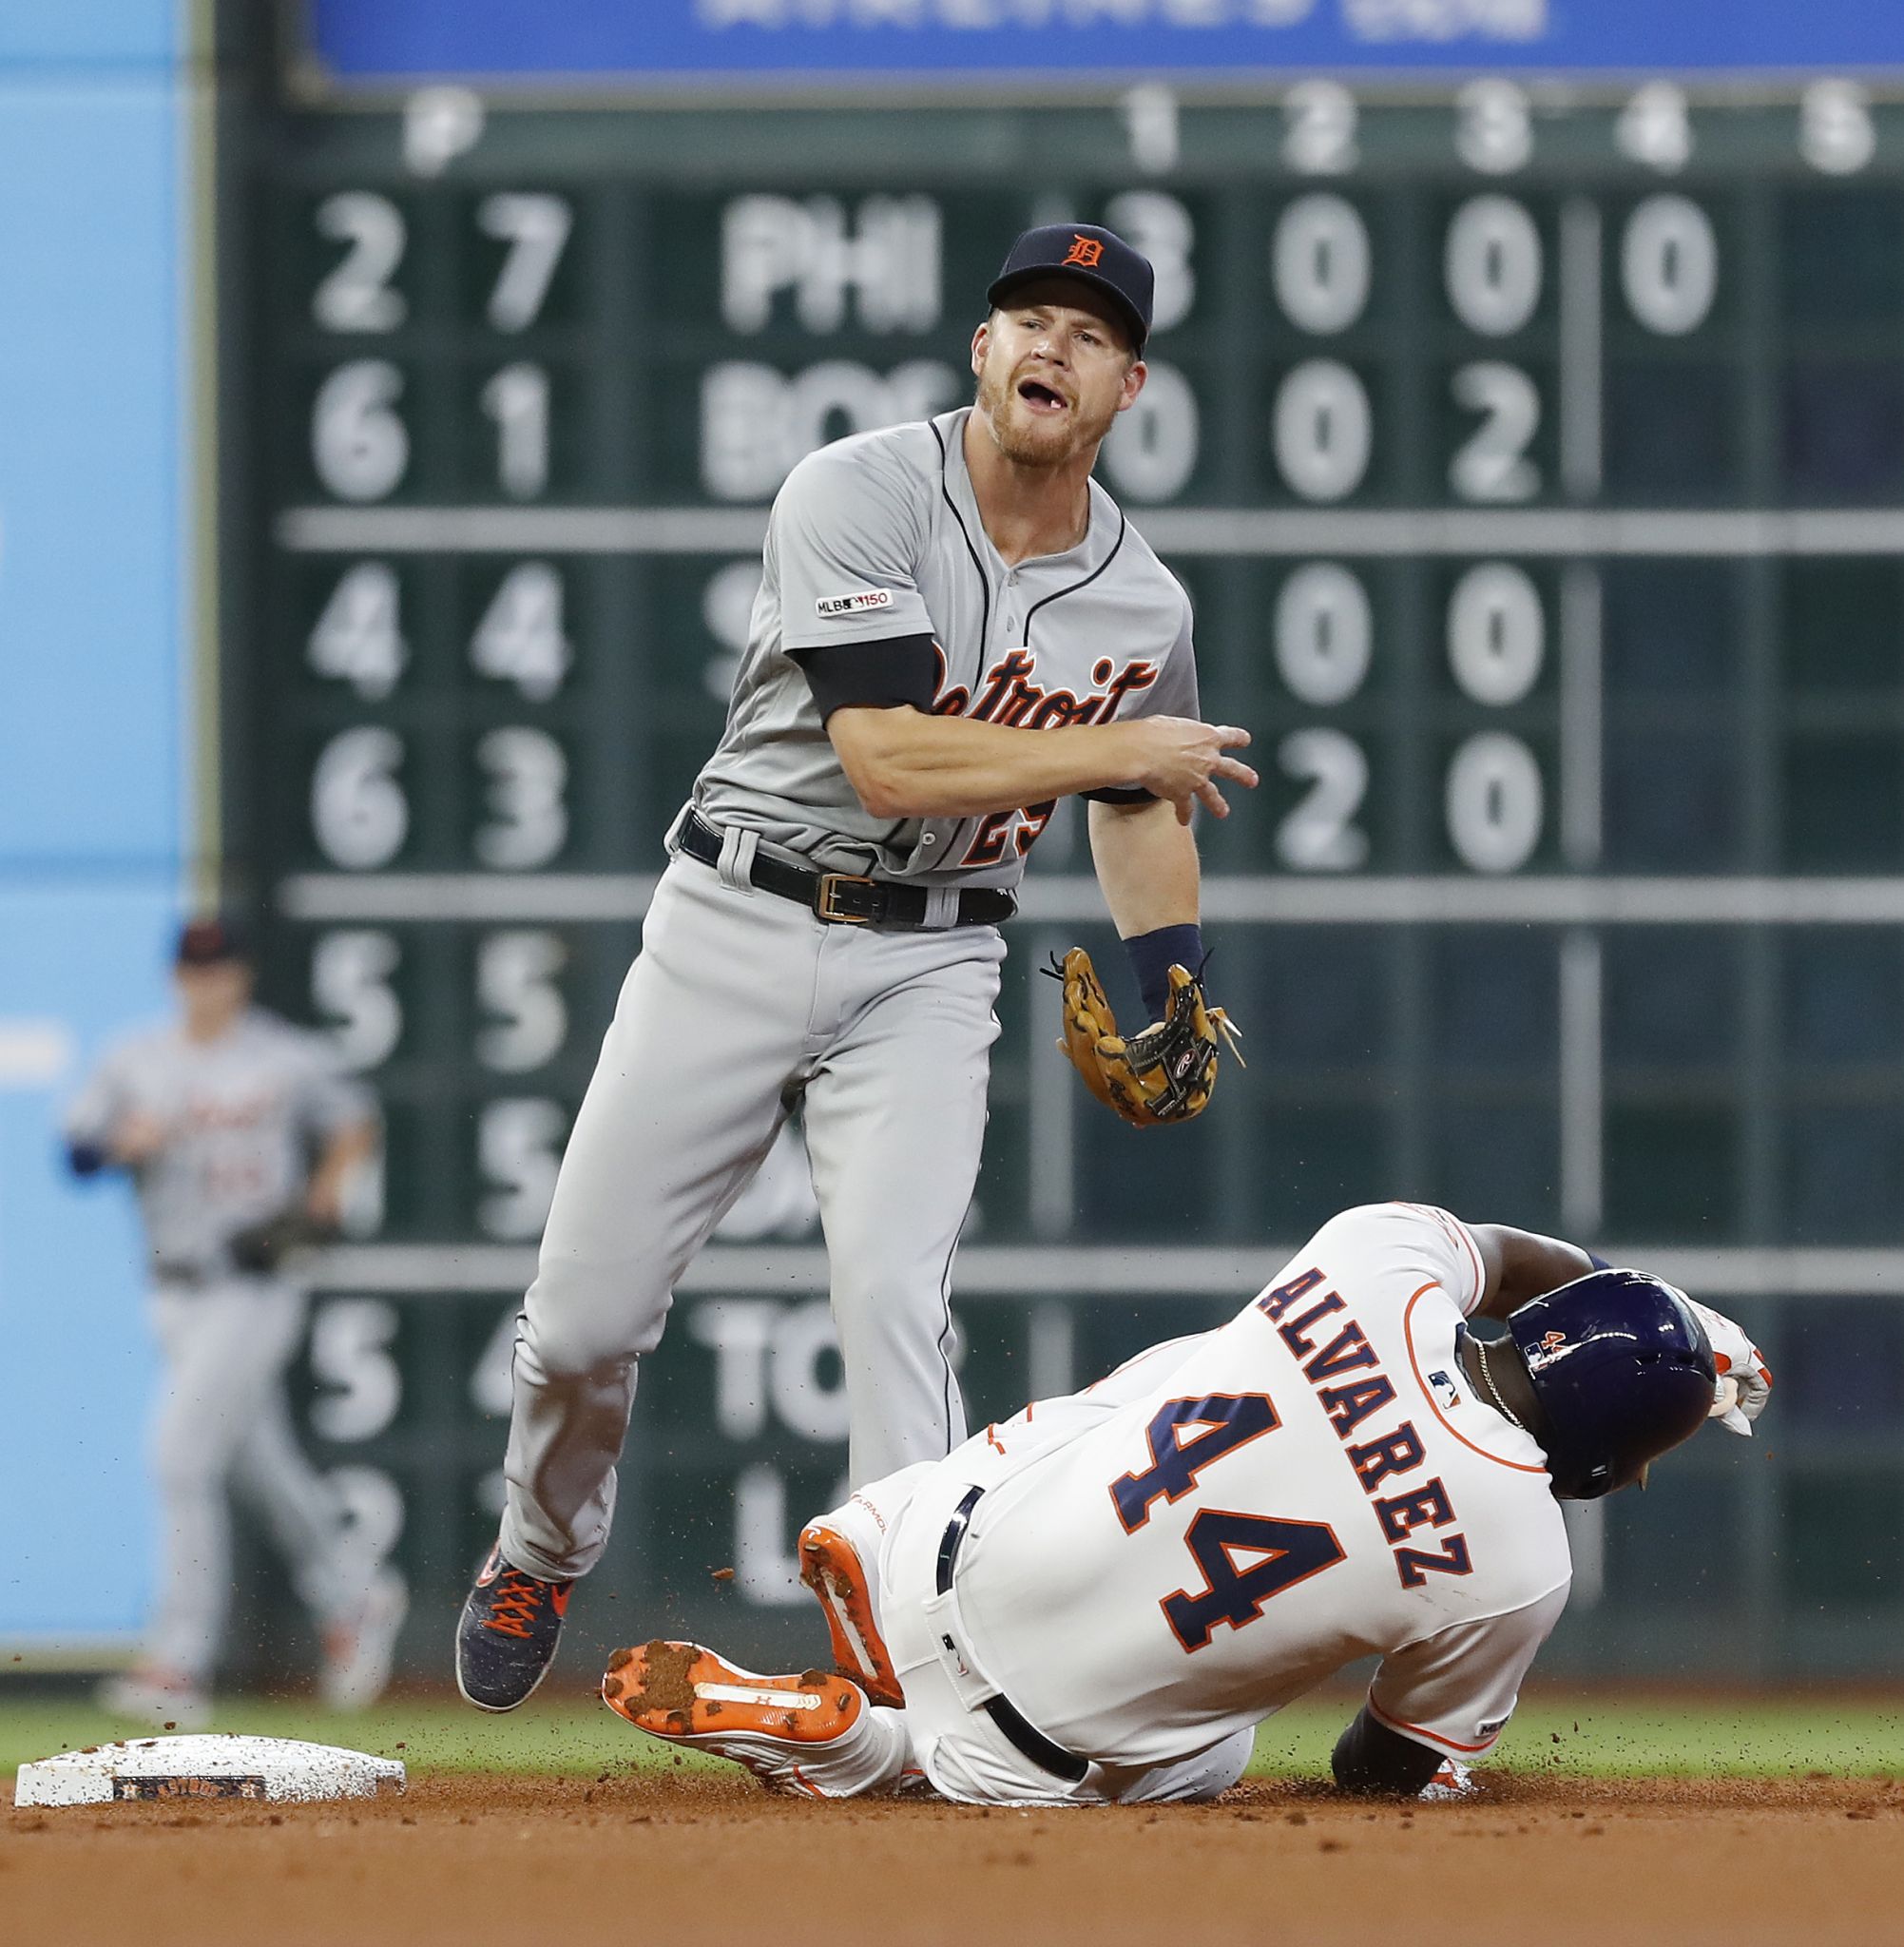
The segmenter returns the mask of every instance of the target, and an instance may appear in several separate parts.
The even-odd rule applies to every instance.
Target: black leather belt
[[[1070,1784],[1080,1783],[1088,1775],[1088,1763],[1060,1746],[1038,1731],[1002,1694],[987,1701],[981,1706],[1007,1739],[1025,1758]],[[952,1588],[955,1564],[974,1508],[985,1490],[974,1485],[959,1502],[946,1529],[937,1556],[935,1583],[937,1593],[944,1594]]]
[[[869,876],[808,871],[757,851],[748,876],[753,886],[804,905],[825,922],[908,930],[924,930],[928,914],[928,894],[923,887],[876,879]],[[997,888],[976,888],[960,893],[953,925],[998,925],[1010,917],[1017,908],[1014,895]],[[718,867],[722,850],[722,833],[692,810],[683,822],[679,837],[680,849],[700,862]]]
[[[269,1274],[233,1269],[221,1272],[202,1264],[159,1260],[152,1263],[150,1271],[151,1281],[180,1290],[200,1290],[231,1283],[263,1282]]]

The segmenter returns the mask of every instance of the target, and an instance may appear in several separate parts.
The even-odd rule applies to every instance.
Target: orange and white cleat
[[[877,1534],[866,1521],[867,1534],[855,1536],[858,1510],[850,1501],[843,1509],[809,1523],[800,1533],[798,1549],[801,1580],[822,1605],[836,1663],[875,1704],[897,1706],[904,1703],[903,1692],[880,1629],[869,1563],[862,1556],[861,1548],[876,1551]]]
[[[734,1666],[697,1644],[658,1640],[614,1652],[601,1690],[607,1707],[638,1728],[678,1746],[700,1750],[739,1763],[771,1786],[815,1797],[848,1796],[867,1788],[873,1775],[889,1768],[875,1760],[870,1770],[859,1748],[869,1741],[856,1735],[869,1715],[867,1697],[851,1679],[812,1669],[798,1675],[763,1676]]]
[[[1471,1767],[1460,1760],[1451,1757],[1442,1761],[1433,1777],[1416,1795],[1419,1800],[1426,1802],[1457,1802],[1480,1795],[1482,1787],[1476,1781]]]

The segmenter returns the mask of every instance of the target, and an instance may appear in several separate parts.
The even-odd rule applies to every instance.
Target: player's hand
[[[313,1180],[304,1201],[304,1215],[318,1230],[337,1230],[342,1226],[343,1202],[341,1185],[321,1177]]]
[[[1762,1356],[1739,1324],[1716,1310],[1690,1299],[1686,1300],[1703,1326],[1714,1352],[1718,1378],[1715,1389],[1715,1401],[1708,1417],[1717,1417],[1727,1430],[1750,1437],[1753,1422],[1766,1407],[1773,1380]]]
[[[1170,717],[1138,719],[1131,727],[1141,733],[1143,767],[1131,780],[1158,797],[1174,802],[1180,823],[1188,824],[1199,801],[1215,817],[1226,817],[1229,809],[1217,784],[1221,781],[1253,788],[1259,781],[1257,771],[1225,753],[1250,744],[1251,734],[1240,727]]]
[[[145,1110],[128,1110],[113,1127],[108,1146],[115,1162],[135,1168],[150,1161],[165,1145],[168,1134],[167,1125],[159,1117]]]

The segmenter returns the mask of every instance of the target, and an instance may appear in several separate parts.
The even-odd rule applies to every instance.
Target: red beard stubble
[[[1016,387],[1022,375],[997,373],[998,356],[989,348],[978,379],[977,399],[1001,453],[1015,464],[1039,469],[1059,467],[1094,449],[1107,434],[1117,415],[1115,399],[1095,418],[1087,417],[1082,403],[1074,403],[1055,428],[1047,429],[1029,415],[1017,397]]]

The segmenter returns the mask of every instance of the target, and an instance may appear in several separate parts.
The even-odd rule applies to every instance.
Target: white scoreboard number
[[[689,727],[731,692],[761,582],[754,521],[804,455],[838,435],[943,412],[971,396],[962,342],[980,302],[969,280],[980,221],[1104,221],[1155,265],[1157,335],[1144,392],[1106,442],[1100,474],[1168,561],[1179,548],[1199,583],[1206,669],[1244,662],[1266,784],[1225,832],[1232,869],[1313,877],[1442,870],[1484,880],[1600,865],[1604,747],[1607,870],[1643,857],[1621,822],[1635,728],[1631,656],[1630,506],[1732,521],[1748,506],[1723,437],[1653,492],[1633,403],[1684,387],[1687,421],[1807,348],[1771,264],[1790,265],[1788,186],[1818,204],[1862,173],[1894,190],[1897,109],[1852,81],[1819,80],[1741,109],[1656,80],[1612,107],[1486,78],[1394,115],[1318,78],[1260,106],[1259,155],[1214,182],[1204,106],[1150,88],[1150,135],[1112,160],[1067,183],[1022,175],[930,194],[936,156],[882,189],[736,178],[733,156],[552,160],[572,193],[528,186],[514,173],[540,111],[496,103],[491,123],[522,113],[524,146],[488,146],[450,174],[354,179],[309,195],[309,159],[379,153],[322,131],[276,186],[297,264],[255,403],[310,505],[279,509],[300,601],[282,657],[298,691],[260,760],[290,780],[288,890],[314,1017],[387,1101],[402,1218],[312,1308],[310,1419],[365,1550],[381,1563],[399,1546],[417,1435],[444,1389],[418,1356],[427,1288],[525,1264],[543,1227],[600,1020],[597,948],[659,860],[601,832],[685,760]],[[711,1369],[707,1432],[746,1456],[732,1463],[731,1563],[750,1602],[798,1602],[787,1547],[796,1488],[845,1436],[845,1398],[823,1299],[740,1292],[692,1298],[677,1328]],[[507,1414],[516,1305],[498,1297],[460,1385],[480,1415]],[[1389,908],[1381,887],[1312,887],[1297,905],[1361,919]],[[1464,886],[1451,911],[1537,910],[1548,889]],[[695,659],[648,688],[616,681],[625,654]],[[1364,26],[1422,13],[1417,0],[1357,0]],[[702,254],[694,306],[677,304],[680,250]],[[1580,958],[1562,961],[1563,1003],[1587,1019]],[[1226,577],[1270,595],[1260,617],[1232,597]],[[691,227],[664,206],[679,193],[697,204]],[[630,292],[633,320],[596,315]],[[409,1549],[432,1531],[419,1497]]]
[[[1317,709],[1334,708],[1356,699],[1375,667],[1378,648],[1373,606],[1360,574],[1343,563],[1312,561],[1284,579],[1273,614],[1272,661],[1283,686],[1297,703]],[[1541,593],[1527,570],[1509,562],[1484,562],[1465,570],[1451,592],[1445,621],[1446,662],[1457,688],[1468,701],[1490,709],[1506,709],[1526,701],[1540,679],[1547,656],[1548,623]],[[1527,865],[1545,835],[1548,790],[1539,761],[1525,740],[1505,729],[1490,728],[1472,733],[1455,749],[1445,775],[1441,811],[1448,843],[1460,862],[1475,873],[1503,874]],[[1372,777],[1367,754],[1357,738],[1334,725],[1311,724],[1286,732],[1276,748],[1278,768],[1304,788],[1275,831],[1277,859],[1288,870],[1309,873],[1356,871],[1371,858],[1371,840],[1361,819]]]
[[[1550,269],[1539,224],[1524,202],[1491,191],[1467,200],[1453,212],[1441,241],[1442,291],[1452,318],[1480,339],[1511,339],[1533,324],[1547,292]],[[1279,482],[1301,501],[1331,505],[1353,496],[1367,481],[1379,435],[1365,382],[1351,362],[1320,356],[1294,364],[1279,381],[1269,435]],[[1280,212],[1270,243],[1270,282],[1282,317],[1299,332],[1320,339],[1336,338],[1364,320],[1378,274],[1365,218],[1344,195],[1318,191],[1296,197]],[[1704,209],[1683,194],[1660,193],[1641,201],[1625,222],[1619,245],[1619,284],[1628,315],[1645,330],[1662,337],[1683,337],[1707,321],[1718,294],[1721,270],[1716,230]],[[1531,373],[1509,358],[1490,356],[1463,363],[1449,377],[1450,399],[1473,429],[1446,460],[1447,484],[1456,501],[1510,505],[1533,499],[1546,484],[1529,452],[1550,409]]]
[[[1528,337],[1570,301],[1552,214],[1512,188],[1536,138],[1524,89],[1484,81],[1462,91],[1452,127],[1456,156],[1487,183],[1448,205],[1430,257],[1448,318],[1474,346],[1442,372],[1452,438],[1438,462],[1449,499],[1479,508],[1526,506],[1561,491],[1542,440],[1561,417],[1552,358],[1522,356]],[[1342,183],[1359,163],[1360,111],[1345,88],[1314,82],[1285,97],[1283,161],[1314,183],[1286,197],[1268,229],[1266,272],[1280,318],[1314,349],[1273,373],[1262,436],[1271,476],[1298,505],[1332,508],[1371,492],[1393,433],[1378,414],[1361,338],[1385,278],[1361,192]],[[787,324],[818,340],[847,330],[902,340],[945,325],[945,208],[929,194],[809,195],[760,191],[729,197],[718,222],[720,322],[741,340]],[[391,195],[347,187],[315,205],[316,234],[337,253],[310,291],[310,317],[322,332],[356,342],[315,388],[310,448],[319,481],[340,502],[372,505],[402,491],[413,471],[413,376],[402,358],[364,347],[414,322],[405,212]],[[1362,572],[1351,562],[1310,561],[1285,578],[1273,623],[1275,669],[1291,699],[1320,716],[1285,733],[1275,761],[1300,792],[1274,835],[1275,862],[1300,873],[1355,871],[1370,864],[1371,755],[1363,733],[1327,717],[1359,694],[1383,650]],[[806,453],[841,432],[932,414],[966,396],[968,375],[951,361],[911,356],[881,365],[826,355],[789,371],[755,358],[715,359],[700,379],[701,479],[715,501],[760,503]],[[1606,235],[1604,310],[1660,338],[1683,338],[1707,324],[1723,292],[1724,267],[1713,217],[1693,196],[1662,187],[1620,205]],[[571,754],[547,725],[521,722],[471,732],[468,759],[476,780],[464,839],[474,870],[531,874],[558,862],[570,837]],[[413,836],[417,741],[397,725],[368,722],[334,731],[316,754],[309,824],[320,857],[342,873],[400,867]],[[1506,724],[1475,728],[1445,761],[1438,812],[1452,858],[1478,874],[1515,872],[1538,853],[1556,792],[1529,742]],[[1511,709],[1538,680],[1549,627],[1534,580],[1510,561],[1479,562],[1454,587],[1444,624],[1449,669],[1460,693],[1486,711]],[[564,563],[528,558],[509,564],[489,592],[466,646],[471,672],[540,706],[559,698],[574,668]],[[400,693],[413,659],[395,564],[369,558],[342,564],[307,639],[308,668],[375,705]],[[496,256],[482,319],[504,337],[535,327],[575,233],[575,208],[560,194],[504,189],[471,201],[462,219]],[[1106,443],[1105,477],[1130,503],[1166,505],[1191,490],[1204,443],[1198,389],[1177,365],[1154,359],[1144,393]],[[551,477],[552,379],[544,361],[502,357],[479,378],[473,409],[488,431],[491,492],[503,504],[543,498]],[[1200,289],[1198,221],[1183,198],[1152,186],[1109,197],[1100,213],[1156,263],[1159,328],[1195,324]],[[1658,83],[1637,91],[1614,127],[1619,152],[1661,175],[1677,174],[1694,151],[1684,91]],[[1859,167],[1870,122],[1856,89],[1820,86],[1804,96],[1797,143],[1821,173]],[[757,566],[734,559],[706,583],[710,692],[723,695],[745,638]],[[495,1180],[527,1198],[547,1119],[520,1115],[490,1131]],[[506,1200],[492,1217],[505,1229],[521,1220]]]
[[[338,1295],[322,1298],[312,1313],[308,1357],[316,1390],[308,1410],[311,1429],[328,1444],[347,1448],[375,1440],[394,1427],[405,1398],[401,1372],[394,1348],[399,1330],[399,1309],[389,1300],[373,1296]],[[329,1467],[325,1478],[347,1513],[350,1549],[364,1559],[366,1574],[381,1569],[394,1553],[406,1524],[403,1492],[391,1474],[380,1467],[347,1461]]]
[[[475,1061],[492,1075],[519,1080],[548,1070],[567,1050],[571,1017],[560,981],[570,961],[561,935],[540,928],[501,928],[481,933],[474,941],[471,992],[476,1025],[471,1045]],[[312,943],[308,988],[313,1012],[353,1070],[369,1073],[405,1056],[408,1024],[401,991],[406,960],[400,935],[384,928],[340,928],[320,932]],[[476,1221],[486,1233],[502,1241],[539,1236],[569,1122],[569,1109],[548,1095],[492,1096],[475,1111],[471,1151],[477,1189]]]
[[[1269,438],[1278,479],[1298,501],[1323,507],[1348,501],[1369,483],[1383,434],[1354,358],[1321,350],[1365,321],[1381,275],[1364,214],[1345,194],[1319,188],[1295,196],[1277,216],[1269,246],[1270,284],[1283,319],[1319,348],[1283,372],[1275,392]],[[1554,409],[1530,369],[1503,353],[1539,319],[1554,270],[1536,215],[1517,198],[1491,189],[1460,202],[1440,237],[1441,293],[1453,321],[1494,350],[1455,365],[1448,378],[1450,401],[1469,430],[1445,456],[1449,497],[1480,507],[1528,504],[1549,488],[1534,448]],[[1508,728],[1472,731],[1447,759],[1438,811],[1451,855],[1470,871],[1495,876],[1523,869],[1538,853],[1556,794],[1529,742]],[[1720,297],[1722,270],[1716,229],[1707,211],[1686,195],[1663,191],[1644,196],[1619,224],[1610,259],[1624,313],[1647,334],[1681,338],[1706,324]],[[1324,712],[1351,702],[1364,687],[1379,652],[1373,607],[1361,574],[1349,563],[1318,561],[1300,565],[1284,579],[1273,617],[1273,664],[1296,704]],[[1357,734],[1323,721],[1288,730],[1276,748],[1277,768],[1300,790],[1273,835],[1277,862],[1290,872],[1353,872],[1370,863],[1371,757]],[[1543,670],[1549,629],[1541,593],[1524,568],[1501,561],[1477,563],[1454,585],[1444,624],[1448,667],[1461,695],[1491,711],[1526,700]],[[1507,94],[1482,93],[1468,102],[1461,141],[1471,165],[1506,174],[1526,159],[1526,125]],[[1326,93],[1292,114],[1290,144],[1353,144],[1354,119]],[[1646,102],[1622,127],[1657,156],[1675,152],[1670,99]],[[1308,173],[1337,173],[1315,158]]]
[[[408,413],[411,378],[392,357],[354,357],[329,370],[315,389],[309,431],[310,457],[318,485],[341,501],[375,504],[399,492],[410,474],[413,444]],[[317,205],[313,222],[319,238],[346,248],[311,295],[311,318],[322,331],[342,336],[375,336],[398,331],[412,319],[412,304],[396,284],[409,246],[407,224],[390,198],[359,189],[333,193]],[[473,209],[473,229],[506,247],[483,310],[486,321],[497,334],[517,335],[537,324],[573,230],[573,211],[567,199],[556,195],[510,191],[487,196]],[[508,500],[529,501],[544,495],[550,480],[551,380],[546,367],[533,359],[508,359],[485,378],[477,394],[480,412],[492,423],[494,489]]]

